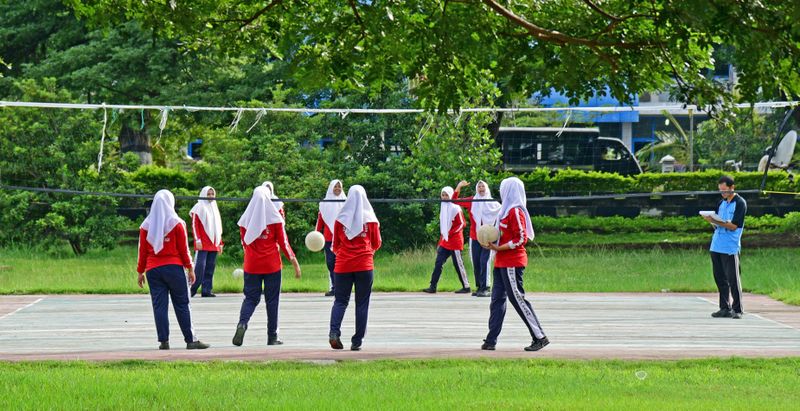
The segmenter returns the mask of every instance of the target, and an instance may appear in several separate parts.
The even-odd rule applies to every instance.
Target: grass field
[[[655,362],[521,360],[436,360],[349,362],[318,364],[284,362],[264,363],[164,363],[142,362],[99,363],[0,363],[0,409],[250,409],[258,407],[272,409],[577,409],[800,409],[800,359],[727,359]]]
[[[527,291],[575,291],[598,292],[637,291],[715,291],[708,254],[701,250],[664,250],[657,249],[624,251],[595,248],[580,250],[558,250],[532,248],[529,265],[525,274]],[[135,268],[136,250],[131,247],[106,252],[94,251],[78,258],[69,255],[55,256],[28,251],[0,250],[0,265],[8,267],[0,271],[0,294],[113,293],[145,293],[135,285]],[[745,290],[769,295],[792,304],[800,304],[800,253],[793,249],[746,249],[742,257],[742,281]],[[379,291],[417,291],[427,286],[434,259],[433,249],[389,255],[379,252],[376,261],[375,289]],[[323,292],[327,286],[327,273],[321,253],[300,257],[304,275],[300,280],[294,279],[289,266],[285,267],[283,289],[288,292]],[[231,273],[241,262],[222,257],[215,278],[215,292],[241,292],[241,279],[232,278]],[[452,265],[447,263],[439,290],[456,290],[458,283]],[[472,272],[469,262],[465,259],[468,271]]]

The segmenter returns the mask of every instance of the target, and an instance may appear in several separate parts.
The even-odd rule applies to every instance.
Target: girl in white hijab
[[[185,223],[174,210],[175,200],[173,194],[167,190],[160,190],[155,195],[148,215],[140,227],[138,263],[137,267],[139,288],[143,288],[145,281],[145,273],[150,292],[160,349],[169,349],[169,330],[168,309],[170,298],[188,349],[204,349],[210,346],[197,340],[192,323],[189,296],[189,287],[195,280],[187,239],[187,232]]]
[[[280,345],[284,343],[278,339],[278,314],[282,271],[281,250],[294,267],[296,279],[301,277],[300,267],[290,245],[285,231],[283,219],[271,198],[270,188],[262,186],[256,188],[244,213],[238,221],[244,254],[244,284],[243,288],[244,298],[241,308],[239,321],[233,340],[234,345],[241,346],[249,321],[264,294],[267,307],[267,345]]]
[[[355,333],[351,339],[351,350],[360,351],[366,331],[374,268],[373,255],[380,248],[382,242],[380,234],[379,223],[363,187],[355,185],[350,187],[346,200],[334,223],[332,249],[336,257],[334,269],[335,297],[331,313],[329,343],[333,349],[344,349],[341,340],[341,324],[350,299],[351,291],[355,286],[356,313],[355,318],[356,322]]]
[[[222,240],[222,223],[218,207],[215,200],[216,194],[215,189],[209,186],[204,186],[200,192],[198,201],[190,211],[190,217],[192,221],[195,253],[195,271],[197,278],[191,289],[191,296],[195,296],[199,287],[202,286],[201,297],[217,297],[213,292],[213,277],[218,253],[222,253],[224,244]]]
[[[329,185],[324,199],[329,201],[320,202],[318,217],[316,225],[316,231],[323,233],[325,241],[324,251],[326,259],[326,263],[329,273],[329,291],[325,293],[325,296],[333,296],[335,287],[334,280],[335,255],[331,250],[331,246],[333,238],[333,230],[337,216],[344,206],[344,200],[348,197],[344,194],[342,182],[339,180],[332,180]]]
[[[493,201],[469,201],[473,200],[491,200],[492,196],[488,185],[485,181],[479,180],[475,187],[475,196],[462,198],[464,200],[455,203],[468,210],[470,219],[470,252],[473,264],[474,273],[477,289],[473,296],[484,297],[490,297],[489,279],[491,250],[481,246],[477,236],[478,229],[484,225],[494,226],[501,206],[499,202]],[[459,197],[461,189],[470,183],[461,180],[457,186],[454,195],[454,199]]]
[[[453,264],[462,286],[456,293],[462,294],[471,292],[466,270],[463,263],[462,252],[464,245],[463,230],[465,226],[464,218],[460,206],[451,201],[455,199],[454,189],[448,186],[442,189],[440,195],[441,199],[439,220],[440,232],[440,238],[437,249],[437,256],[429,287],[421,291],[428,293],[436,293],[438,284],[444,265],[448,258],[452,258]]]
[[[280,198],[276,196],[274,186],[271,181],[266,181],[262,183],[262,186],[268,188],[271,194],[269,198],[273,200],[277,200]],[[273,203],[280,214],[285,220],[285,216],[284,203],[280,201],[273,201]]]
[[[494,285],[490,307],[489,332],[482,346],[483,350],[494,350],[502,326],[506,308],[506,300],[510,301],[512,305],[527,326],[532,338],[531,346],[525,347],[525,351],[537,351],[549,344],[531,304],[525,297],[523,285],[523,273],[528,261],[525,245],[527,241],[535,237],[529,213],[526,206],[527,200],[524,185],[517,177],[510,177],[501,181],[500,190],[502,204],[496,226],[501,232],[497,243],[484,245],[496,252],[494,267]]]

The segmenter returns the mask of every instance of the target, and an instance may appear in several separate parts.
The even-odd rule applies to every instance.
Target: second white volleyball
[[[318,252],[324,249],[325,244],[325,240],[323,234],[317,231],[311,231],[306,235],[305,240],[305,244],[308,249],[313,252]]]
[[[478,241],[482,244],[495,243],[499,238],[499,230],[492,225],[482,225],[477,232]]]

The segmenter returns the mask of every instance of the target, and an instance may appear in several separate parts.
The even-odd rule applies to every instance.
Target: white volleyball
[[[495,226],[491,225],[482,225],[477,231],[478,241],[482,244],[495,243],[499,238],[499,230]]]
[[[235,278],[239,278],[243,277],[244,272],[243,269],[239,268],[238,268],[234,270],[233,269],[232,276]]]
[[[313,252],[318,252],[324,249],[325,244],[325,240],[323,234],[317,231],[311,231],[306,235],[305,240],[306,247]]]

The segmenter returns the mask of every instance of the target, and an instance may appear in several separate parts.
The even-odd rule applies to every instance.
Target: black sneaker
[[[340,350],[344,348],[339,336],[337,336],[333,334],[332,333],[329,337],[329,341],[331,348],[336,350]]]
[[[477,296],[478,292],[472,292],[471,295],[472,296],[474,297]]]
[[[525,351],[536,351],[540,350],[549,344],[549,341],[547,337],[545,337],[541,339],[534,339],[531,345],[524,348]]]
[[[471,289],[468,287],[466,287],[459,290],[455,291],[456,294],[467,294],[471,292]]]
[[[241,346],[243,343],[243,339],[247,328],[244,324],[240,324],[238,325],[237,326],[236,331],[232,341],[233,345],[237,346]]]
[[[726,309],[720,309],[720,310],[711,314],[712,318],[728,318],[732,317],[732,313],[730,310]]]
[[[732,319],[741,319],[743,317],[743,313],[738,312],[734,312],[731,316]]]
[[[268,340],[267,345],[271,346],[274,345],[283,345],[283,342],[279,339],[277,335],[271,335],[273,336],[268,336]]]
[[[201,297],[216,297],[216,294],[212,293],[208,293],[210,294],[201,294]]]
[[[195,342],[187,343],[187,348],[188,350],[201,349],[206,349],[210,347],[210,345],[202,342],[200,341],[193,341]]]
[[[335,296],[335,294],[333,290],[330,290],[328,291],[323,295],[327,297]]]
[[[350,349],[352,351],[360,351],[361,349],[362,343],[352,343]]]
[[[477,297],[491,297],[491,295],[490,291],[485,289],[478,292],[476,294]]]
[[[159,349],[160,350],[169,350],[170,348],[169,342],[167,341],[162,341],[164,342],[160,342]]]
[[[481,347],[482,350],[491,350],[491,351],[495,350],[496,346],[495,344],[490,343],[485,340]]]
[[[430,287],[427,288],[422,290],[422,292],[431,294],[435,294],[437,292],[436,288]]]

